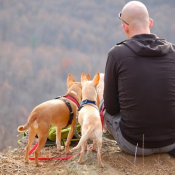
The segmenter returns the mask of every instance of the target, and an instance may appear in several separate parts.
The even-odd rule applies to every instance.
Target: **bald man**
[[[150,155],[156,153],[160,153],[169,152],[172,156],[175,152],[175,46],[163,39],[158,38],[158,36],[149,32],[153,24],[153,20],[149,16],[147,9],[144,4],[138,1],[131,1],[124,6],[119,16],[123,30],[127,38],[127,40],[121,42],[116,45],[109,51],[105,69],[104,90],[104,104],[105,108],[104,115],[104,122],[108,130],[113,136],[122,150],[127,153],[132,154],[142,155],[144,146],[144,155]]]

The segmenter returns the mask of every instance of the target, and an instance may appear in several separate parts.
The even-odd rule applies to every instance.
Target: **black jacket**
[[[120,124],[120,128],[124,138],[134,145],[139,144],[139,147],[142,147],[143,137],[144,134],[144,148],[154,148],[166,146],[175,142],[175,46],[163,39],[159,39],[155,34],[142,34],[140,35],[136,35],[130,39],[122,42],[113,47],[109,52],[105,70],[104,104],[106,109],[109,114],[114,115],[120,112],[122,116]]]

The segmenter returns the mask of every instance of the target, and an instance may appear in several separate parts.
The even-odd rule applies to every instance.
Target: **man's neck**
[[[150,34],[150,30],[144,30],[142,31],[135,31],[131,32],[127,35],[128,39],[129,39],[134,36],[136,35],[145,34]]]

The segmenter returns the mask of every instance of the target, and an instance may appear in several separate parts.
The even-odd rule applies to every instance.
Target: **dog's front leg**
[[[56,140],[57,148],[60,152],[61,151],[64,149],[64,146],[61,146],[61,129],[63,128],[57,127],[56,128]]]

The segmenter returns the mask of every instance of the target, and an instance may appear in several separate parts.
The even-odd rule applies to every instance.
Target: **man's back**
[[[140,35],[137,35],[110,50],[106,66],[105,79],[105,83],[109,85],[106,85],[104,91],[104,100],[106,109],[109,114],[113,115],[120,111],[122,115],[120,126],[122,134],[129,142],[135,145],[138,143],[141,148],[143,136],[144,134],[145,147],[150,148],[162,147],[175,142],[175,47],[166,41],[158,39],[154,34],[144,34]],[[116,89],[118,90],[118,94],[116,93]],[[110,84],[113,88],[111,89]]]

